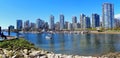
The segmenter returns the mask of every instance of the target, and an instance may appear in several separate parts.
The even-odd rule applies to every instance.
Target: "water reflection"
[[[45,39],[45,36],[48,34],[46,33],[43,33],[39,34],[25,34],[25,38],[29,41],[33,43],[38,47],[43,48],[46,50],[51,51],[55,53],[69,54],[82,55],[100,55],[104,53],[115,52],[119,52],[120,50],[120,38],[119,34],[72,34],[62,33],[64,34],[60,33],[52,34],[53,39],[49,40]]]

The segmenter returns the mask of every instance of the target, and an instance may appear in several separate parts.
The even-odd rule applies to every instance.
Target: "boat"
[[[52,39],[52,36],[47,36],[44,38],[48,39]]]
[[[88,34],[90,32],[88,31],[81,31],[81,34]]]

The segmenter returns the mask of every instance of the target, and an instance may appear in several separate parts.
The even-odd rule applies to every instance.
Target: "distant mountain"
[[[115,17],[116,19],[120,19],[120,14],[116,14]]]

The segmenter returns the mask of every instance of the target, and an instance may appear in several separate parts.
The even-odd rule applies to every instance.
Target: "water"
[[[93,55],[93,56],[95,55],[99,55],[111,52],[120,52],[120,34],[74,34],[60,33],[52,34],[52,38],[54,39],[49,40],[44,37],[49,34],[47,33],[34,34],[30,33],[27,33],[23,34],[25,37],[25,39],[32,43],[34,43],[36,47],[42,48],[48,51],[50,51],[56,53],[66,54],[79,55],[90,55],[88,56]],[[11,36],[16,36],[16,33],[13,33],[12,31]],[[6,35],[8,35],[8,33],[6,32],[3,33]]]
[[[34,43],[36,47],[39,47],[44,49],[48,51],[50,51],[56,53],[66,54],[79,55],[90,55],[94,56],[95,55],[99,55],[111,52],[120,52],[120,34],[70,34],[60,33],[52,34],[53,39],[49,40],[44,37],[49,34],[47,33],[36,34],[28,33],[23,34],[25,35],[25,39],[31,42],[32,43]]]

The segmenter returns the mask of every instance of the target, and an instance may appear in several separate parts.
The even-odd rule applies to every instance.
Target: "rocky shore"
[[[49,52],[39,48],[33,47],[35,46],[24,39],[13,39],[11,40],[5,40],[1,42],[0,43],[0,58],[120,58],[120,53],[110,53],[105,55],[97,56],[86,56],[72,55],[58,54],[52,53],[54,52]]]
[[[110,53],[105,55],[99,56],[85,56],[71,55],[67,55],[59,54],[55,54],[51,52],[47,52],[47,51],[39,49],[40,50],[30,49],[26,49],[18,50],[20,49],[16,50],[8,50],[0,48],[0,58],[120,58],[120,53]]]

